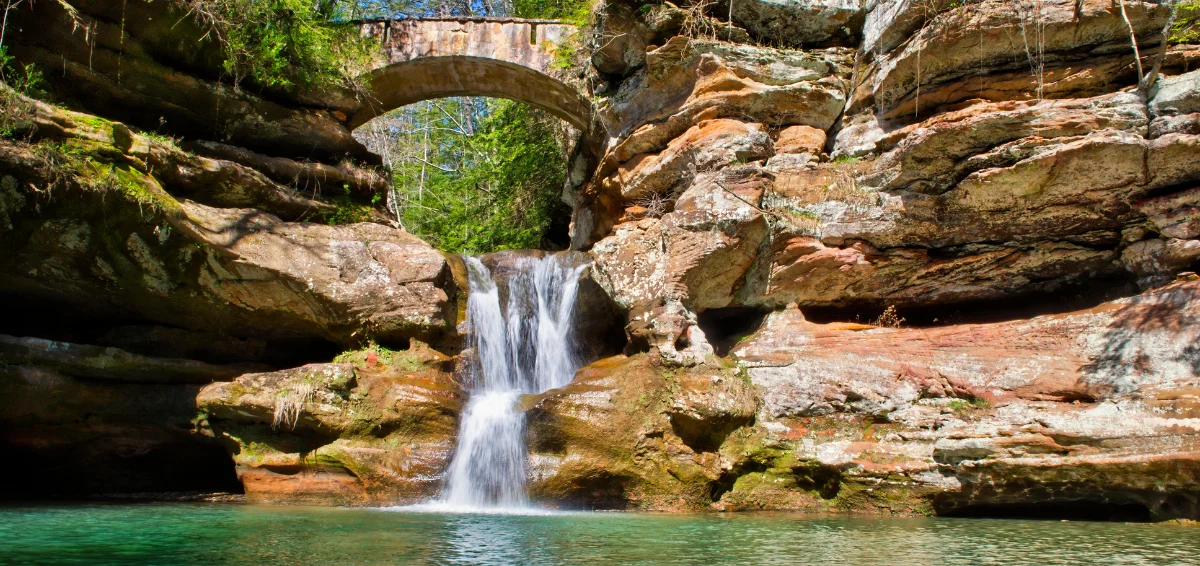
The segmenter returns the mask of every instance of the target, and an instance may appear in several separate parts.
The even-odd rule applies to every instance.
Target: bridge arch
[[[380,39],[386,60],[366,75],[369,80],[367,101],[347,122],[352,129],[395,108],[430,99],[458,96],[484,96],[510,99],[542,109],[586,132],[593,127],[593,113],[590,99],[552,75],[557,48],[577,30],[572,26],[553,21],[488,18],[452,18],[366,22],[362,23],[362,34]]]
[[[587,245],[593,226],[585,195],[585,189],[607,148],[609,132],[588,97],[555,76],[554,67],[558,50],[578,29],[558,21],[503,18],[461,17],[457,18],[388,20],[361,22],[361,33],[378,39],[386,57],[369,74],[368,100],[346,120],[352,131],[374,118],[397,108],[425,100],[459,96],[483,96],[509,99],[539,108],[574,125],[582,133],[567,164],[567,180],[562,197],[572,210],[569,234],[571,249],[581,249]]]
[[[369,74],[370,86],[367,104],[350,119],[349,126],[353,130],[377,116],[399,107],[430,99],[461,96],[483,96],[510,99],[536,107],[564,120],[583,131],[587,130],[593,117],[590,101],[565,83],[525,66],[497,59],[455,55],[449,56],[425,57],[393,64],[373,71]]]

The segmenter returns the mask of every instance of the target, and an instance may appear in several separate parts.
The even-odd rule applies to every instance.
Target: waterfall
[[[525,416],[518,404],[521,395],[542,392],[568,384],[579,367],[572,336],[572,318],[579,277],[585,266],[568,266],[558,254],[540,258],[518,257],[508,278],[505,301],[501,302],[501,291],[486,266],[476,258],[466,258],[470,285],[466,325],[469,346],[473,351],[468,370],[470,397],[461,418],[458,446],[449,469],[442,503],[461,508],[519,508],[528,505],[525,490],[526,463]]]

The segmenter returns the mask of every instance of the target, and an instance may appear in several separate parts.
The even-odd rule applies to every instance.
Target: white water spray
[[[525,417],[518,404],[522,394],[539,393],[568,384],[578,368],[572,333],[572,318],[579,277],[585,266],[568,266],[558,254],[539,258],[518,258],[508,282],[506,300],[502,303],[499,289],[486,266],[476,258],[466,258],[470,282],[467,317],[467,333],[470,347],[474,350],[469,371],[471,395],[461,420],[458,447],[450,466],[443,504],[456,508],[519,508],[527,506],[525,487],[526,468]]]

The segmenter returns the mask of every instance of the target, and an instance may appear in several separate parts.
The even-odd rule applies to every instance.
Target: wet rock
[[[754,401],[749,389],[734,369],[706,365],[683,370],[660,367],[651,356],[605,358],[580,370],[571,385],[532,398],[529,416],[531,456],[530,495],[550,505],[668,510],[698,509],[707,507],[725,460],[721,453],[754,417]]]
[[[573,323],[571,330],[575,336],[575,341],[579,348],[580,359],[588,362],[620,352],[625,344],[623,311],[599,284],[590,268],[585,268],[580,271],[572,317]],[[488,268],[499,289],[503,301],[507,296],[508,281],[515,271],[522,258],[540,258],[552,253],[558,256],[565,265],[580,266],[590,263],[591,257],[587,254],[575,251],[555,252],[546,252],[538,250],[512,250],[479,255],[480,261]]]
[[[709,452],[717,450],[732,432],[753,422],[757,403],[747,387],[741,386],[731,386],[723,381],[727,379],[743,379],[745,376],[699,376],[686,374],[679,376],[679,393],[673,396],[667,412],[673,431],[687,445],[697,452]]]

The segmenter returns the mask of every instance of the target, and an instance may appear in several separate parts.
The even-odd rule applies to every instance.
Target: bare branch
[[[1154,58],[1154,63],[1149,73],[1145,76],[1140,75],[1139,84],[1139,91],[1143,97],[1148,97],[1151,89],[1155,84],[1167,51],[1170,38],[1171,30],[1175,24],[1178,16],[1179,8],[1176,0],[1167,0],[1166,4],[1170,7],[1169,16],[1162,30],[1160,44]]]
[[[1140,92],[1144,74],[1138,44],[1134,28],[1127,14],[1124,0],[1119,0],[1120,11],[1123,19],[1127,26],[1135,57],[1137,72],[1139,87]]]

